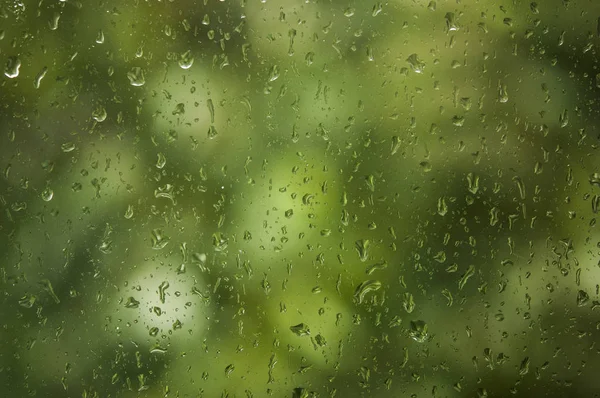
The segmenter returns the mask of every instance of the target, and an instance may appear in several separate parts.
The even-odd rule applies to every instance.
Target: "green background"
[[[503,397],[507,396],[588,397],[598,395],[600,242],[596,218],[600,206],[598,22],[600,3],[596,1],[391,0],[386,2],[321,0],[17,1],[0,2],[0,60],[5,66],[0,82],[0,388],[10,397]]]

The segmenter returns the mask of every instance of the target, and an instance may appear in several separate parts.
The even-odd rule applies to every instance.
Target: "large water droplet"
[[[382,285],[380,281],[374,280],[367,280],[358,285],[354,293],[354,297],[358,304],[362,303],[366,294],[370,292],[376,291],[380,289]]]

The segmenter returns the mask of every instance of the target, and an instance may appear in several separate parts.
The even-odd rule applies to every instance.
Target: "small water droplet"
[[[54,194],[53,190],[49,188],[45,188],[42,192],[41,194],[41,198],[45,201],[48,202],[52,200],[54,195]]]
[[[150,349],[150,353],[155,354],[165,354],[167,353],[167,349],[162,347],[158,345],[156,345]]]
[[[163,303],[164,304],[166,300],[166,291],[170,286],[169,282],[165,281],[163,281],[159,286],[159,298],[162,304]]]
[[[406,60],[409,64],[412,70],[416,73],[423,73],[423,71],[425,67],[425,63],[421,60],[419,58],[417,54],[415,53],[416,54],[411,54]]]
[[[9,78],[16,78],[19,74],[19,70],[21,66],[21,62],[19,58],[15,56],[10,56],[12,57],[9,57],[5,65],[4,74]]]
[[[128,205],[128,206],[124,215],[124,216],[126,219],[130,219],[132,218],[134,214],[134,210],[132,205]]]
[[[158,153],[157,158],[158,156],[156,166],[159,170],[160,169],[164,168],[166,164],[166,160],[165,156],[161,153]]]
[[[310,335],[310,331],[309,326],[303,323],[301,323],[290,327],[291,331],[298,336],[305,336]]]
[[[68,142],[61,145],[61,149],[64,153],[68,153],[73,151],[75,148],[75,144],[71,142]]]
[[[589,297],[588,293],[582,290],[579,290],[577,294],[576,301],[578,307],[582,307],[586,305],[589,301]]]
[[[508,102],[509,98],[507,91],[507,88],[505,84],[500,84],[499,87],[499,96],[498,98],[500,103],[504,103]]]
[[[138,308],[140,304],[139,300],[138,302],[134,297],[129,297],[126,302],[125,305],[126,308]]]
[[[444,198],[443,196],[438,199],[437,208],[437,212],[440,216],[444,216],[447,214],[448,210],[448,208],[445,197]]]
[[[170,239],[170,238],[163,234],[161,230],[159,229],[154,229],[152,232],[152,237],[151,239],[152,243],[152,247],[154,250],[158,250],[162,249],[169,243]]]
[[[32,307],[37,299],[36,295],[26,294],[19,301],[19,305],[25,308],[32,308]]]
[[[360,261],[364,262],[368,259],[369,251],[370,241],[366,239],[360,239],[362,240],[357,240],[355,243],[355,247],[359,255]]]
[[[428,326],[425,322],[421,320],[411,321],[409,334],[412,339],[420,343],[422,343],[426,341],[428,337]]]
[[[139,67],[133,67],[127,74],[127,76],[131,85],[135,87],[139,87],[144,85],[145,83],[145,78],[143,69]]]
[[[172,115],[176,115],[185,114],[185,104],[183,103],[179,103],[174,107],[176,108],[172,111]]]
[[[568,111],[566,108],[559,116],[559,123],[561,128],[563,128],[567,126],[569,122],[569,118]]]
[[[279,73],[279,69],[277,65],[273,65],[271,69],[269,75],[268,81],[271,82],[277,80],[280,74]]]
[[[48,23],[50,30],[57,30],[61,14],[57,12],[54,12],[52,17]]]
[[[102,30],[100,30],[97,34],[95,41],[99,44],[103,44],[105,40],[104,34]]]
[[[217,137],[218,133],[214,125],[211,125],[209,128],[207,135],[209,139],[213,139]]]
[[[414,298],[412,294],[408,292],[406,292],[405,294],[404,292],[403,303],[403,307],[407,313],[411,313],[414,311],[415,307]]]
[[[102,122],[106,119],[107,115],[107,113],[104,107],[103,106],[99,106],[93,111],[92,116],[92,118],[98,122]]]
[[[194,58],[191,53],[191,50],[188,50],[180,55],[180,59],[179,59],[178,63],[181,68],[185,70],[189,69],[193,64],[194,62]]]
[[[215,114],[214,105],[212,99],[209,98],[207,101],[207,107],[209,111],[211,120],[211,124],[214,124],[215,118]]]
[[[455,13],[451,12],[447,12],[445,16],[446,23],[448,31],[450,32],[459,30],[459,26],[457,22]]]
[[[37,90],[40,87],[41,81],[45,76],[48,70],[48,68],[47,67],[43,67],[41,71],[38,73],[34,79],[34,86]]]

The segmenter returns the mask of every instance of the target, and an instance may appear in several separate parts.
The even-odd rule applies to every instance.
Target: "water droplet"
[[[581,307],[586,305],[589,301],[589,297],[588,293],[582,290],[579,290],[577,294],[576,302],[578,307]]]
[[[47,202],[51,201],[53,198],[54,194],[53,190],[47,187],[42,191],[41,196],[42,199]]]
[[[411,321],[410,326],[409,336],[414,340],[420,343],[424,343],[428,337],[428,326],[425,322],[421,320]]]
[[[191,50],[188,50],[180,55],[180,59],[179,59],[178,63],[181,68],[185,70],[189,69],[193,64],[194,62],[194,58],[191,54]]]
[[[95,41],[99,44],[103,44],[105,40],[104,34],[102,30],[100,30],[97,34]]]
[[[130,219],[132,218],[134,214],[134,210],[132,205],[128,205],[128,206],[124,215],[124,216],[126,219]]]
[[[73,151],[75,148],[75,144],[71,142],[68,142],[61,145],[61,149],[64,153],[68,153]]]
[[[380,289],[382,285],[378,280],[368,280],[363,282],[355,288],[354,298],[357,303],[360,304],[363,302],[364,298],[367,293],[376,291]]]
[[[346,8],[344,12],[344,16],[349,17],[353,16],[355,12],[355,9],[350,7],[348,8]]]
[[[411,54],[406,60],[409,64],[412,70],[416,73],[423,73],[423,71],[425,67],[425,63],[421,60],[419,58],[417,54]]]
[[[449,32],[454,31],[458,31],[459,27],[457,22],[455,13],[451,12],[447,12],[449,13],[446,13],[445,17],[447,28]]]
[[[165,354],[167,353],[167,349],[159,345],[156,345],[150,349],[150,353],[155,354]]]
[[[185,104],[183,103],[179,103],[174,107],[176,108],[172,111],[172,115],[176,115],[185,114]]]
[[[371,192],[374,192],[375,190],[374,181],[374,177],[373,175],[369,175],[365,177],[365,181],[368,188]]]
[[[273,65],[271,69],[269,75],[268,81],[271,82],[277,80],[280,74],[279,73],[279,69],[277,65]]]
[[[508,102],[509,98],[507,91],[507,88],[505,84],[500,84],[499,87],[499,96],[498,98],[500,103],[504,103]]]
[[[362,240],[357,240],[355,243],[355,247],[359,255],[360,261],[365,262],[368,258],[370,242],[369,240],[361,239]]]
[[[388,263],[385,261],[384,261],[374,264],[367,268],[366,273],[367,275],[371,275],[373,273],[378,270],[383,270],[387,268],[388,267]]]
[[[311,66],[313,64],[314,60],[314,55],[316,55],[312,52],[308,52],[305,57],[305,62],[307,66]],[[597,79],[600,81],[600,78]],[[599,75],[600,77],[600,74]]]
[[[401,141],[399,137],[398,136],[394,136],[392,137],[392,141],[391,154],[393,155],[397,152],[400,147]]]
[[[444,196],[443,198],[443,196],[439,198],[437,204],[437,212],[440,216],[444,216],[446,215],[448,211],[448,207]]]
[[[47,279],[43,279],[40,283],[40,284],[45,291],[51,296],[56,304],[60,304],[60,300],[57,295],[56,295],[51,282]]]
[[[412,294],[408,292],[406,292],[405,294],[404,292],[403,303],[403,307],[407,313],[411,313],[413,312],[415,307],[414,298]]]
[[[519,193],[521,199],[525,199],[526,195],[526,192],[525,185],[521,178],[517,176],[516,176],[512,178],[514,179],[513,180],[517,186]]]
[[[54,12],[52,17],[48,23],[50,30],[57,30],[61,14],[57,12]]]
[[[527,374],[529,371],[530,361],[529,357],[526,357],[522,360],[519,371],[519,375],[523,376]]]
[[[41,81],[45,76],[48,70],[48,68],[47,67],[43,67],[41,71],[38,73],[34,79],[34,86],[37,90],[40,87]]]
[[[217,137],[218,133],[214,125],[211,125],[209,128],[208,133],[207,131],[207,136],[209,139],[213,139]]]
[[[319,334],[315,336],[314,341],[315,344],[320,347],[323,347],[327,345],[327,342],[325,338],[320,334]]]
[[[152,248],[155,250],[159,250],[164,248],[169,242],[170,238],[163,234],[161,230],[159,229],[154,229],[152,232],[152,236],[151,240],[152,244]]]
[[[102,122],[106,119],[107,115],[107,113],[104,107],[103,106],[99,106],[93,111],[92,116],[92,118],[98,122]]]
[[[170,286],[169,282],[165,281],[163,281],[159,286],[159,298],[162,304],[163,303],[164,304],[166,300],[166,291]]]
[[[310,335],[310,331],[309,326],[303,323],[301,323],[290,327],[291,331],[298,336],[305,336]]]
[[[211,120],[211,124],[214,124],[215,118],[215,114],[214,105],[212,99],[209,98],[207,101],[207,107],[209,111]]]
[[[131,85],[137,87],[143,86],[145,83],[145,78],[143,69],[139,67],[133,67],[127,74],[127,76]]]
[[[458,284],[459,290],[462,290],[466,284],[470,277],[472,277],[475,273],[475,266],[473,265],[469,265],[469,268],[461,278]]]
[[[454,126],[461,127],[464,125],[465,118],[462,116],[455,115],[452,119],[452,123]]]
[[[468,187],[468,191],[473,194],[477,193],[479,189],[479,176],[475,175],[472,173],[468,173],[467,177]]]
[[[372,16],[374,17],[380,14],[382,10],[383,6],[381,2],[377,2],[373,7],[372,12]]]
[[[19,58],[15,56],[10,56],[12,57],[9,57],[5,65],[4,74],[9,78],[16,78],[19,74],[19,70],[21,66],[21,62]]]
[[[567,126],[569,122],[568,110],[566,108],[559,116],[559,123],[561,128],[563,128]]]
[[[428,173],[429,172],[432,170],[432,166],[430,162],[426,161],[423,161],[419,163],[419,164],[424,172]]]
[[[32,308],[32,307],[37,299],[36,295],[26,294],[19,301],[19,305],[25,308]]]
[[[125,307],[128,308],[138,308],[140,304],[140,302],[135,299],[136,298],[130,296],[127,300],[125,304]]]
[[[156,166],[159,170],[160,169],[164,168],[166,164],[166,160],[165,156],[161,153],[158,153],[157,158],[158,156]]]

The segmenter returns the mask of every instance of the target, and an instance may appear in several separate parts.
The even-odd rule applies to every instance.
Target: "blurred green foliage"
[[[0,247],[0,387],[10,397],[411,397],[598,396],[600,249],[596,219],[600,204],[600,175],[598,118],[600,3],[595,1],[394,0],[390,1],[276,0],[23,1],[5,0],[0,5],[1,110]]]

